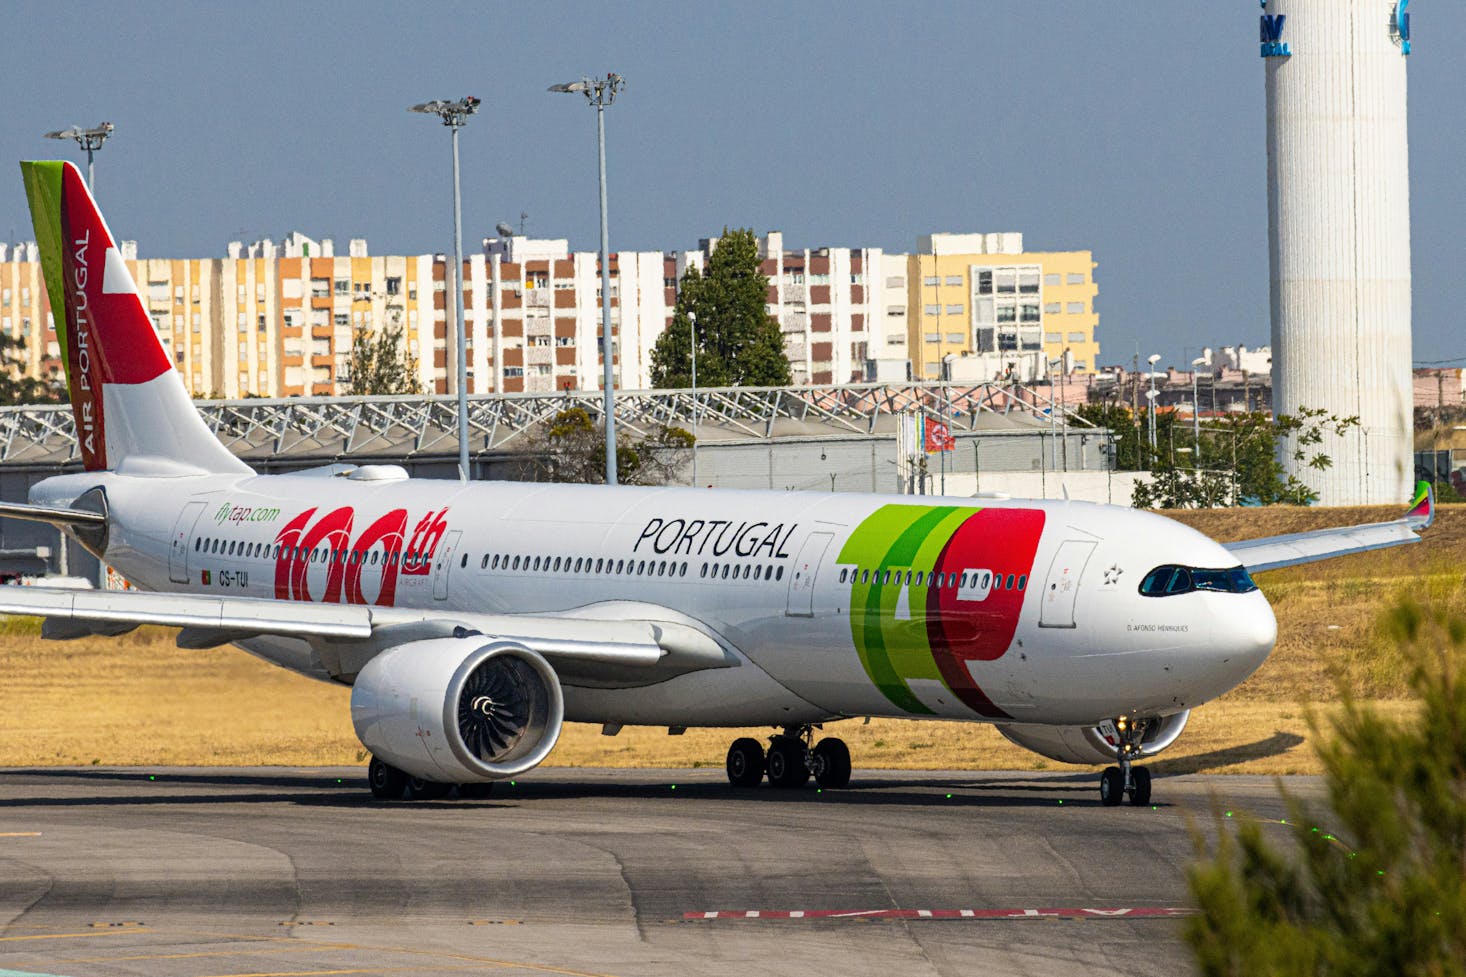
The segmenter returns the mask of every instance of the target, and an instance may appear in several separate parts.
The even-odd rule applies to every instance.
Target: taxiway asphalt
[[[847,791],[731,789],[720,771],[538,769],[485,800],[383,803],[369,797],[362,769],[88,769],[0,770],[0,970],[74,977],[377,974],[777,975],[1078,974],[1174,975],[1193,971],[1175,912],[1190,908],[1184,870],[1194,856],[1193,830],[1214,831],[1213,804],[1260,819],[1276,832],[1292,832],[1272,777],[1157,777],[1153,806],[1102,808],[1091,773],[859,772]],[[1288,778],[1291,793],[1318,795],[1317,779]]]

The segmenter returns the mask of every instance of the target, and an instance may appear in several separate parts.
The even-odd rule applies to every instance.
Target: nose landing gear
[[[752,738],[740,738],[732,744],[727,754],[726,767],[729,780],[734,786],[751,787],[761,782],[766,774],[770,786],[782,788],[800,787],[812,778],[822,787],[836,789],[848,786],[852,769],[849,748],[842,740],[832,737],[823,738],[811,748],[814,726],[786,727],[783,733],[772,736],[767,752]]]
[[[1106,768],[1101,775],[1100,788],[1101,803],[1105,806],[1117,806],[1127,794],[1133,806],[1143,806],[1150,803],[1152,779],[1147,767],[1134,765],[1134,760],[1144,755],[1141,744],[1149,725],[1148,721],[1120,717],[1113,722],[1117,765]]]

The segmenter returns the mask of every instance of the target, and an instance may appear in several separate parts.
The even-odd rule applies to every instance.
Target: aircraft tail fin
[[[152,463],[137,467],[139,471],[247,473],[251,470],[224,448],[199,416],[142,303],[134,281],[101,214],[77,167],[67,161],[26,161],[21,166],[67,378],[81,458],[87,470],[118,469],[130,457]]]

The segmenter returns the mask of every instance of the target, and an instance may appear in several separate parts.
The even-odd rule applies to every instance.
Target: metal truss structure
[[[787,438],[892,436],[899,416],[917,412],[947,419],[954,432],[1048,427],[1052,405],[1043,387],[1002,384],[939,384],[905,383],[762,388],[716,388],[618,392],[615,397],[616,424],[637,439],[670,425],[696,431],[701,443],[768,441]],[[197,401],[197,407],[220,440],[242,459],[325,463],[345,459],[384,461],[452,457],[458,450],[456,397],[421,395]],[[470,449],[475,454],[511,452],[561,411],[579,407],[598,422],[603,408],[600,391],[483,395],[469,398]],[[60,467],[79,461],[70,406],[65,404],[0,407],[0,466]],[[1071,428],[1093,426],[1069,413],[1064,422]]]

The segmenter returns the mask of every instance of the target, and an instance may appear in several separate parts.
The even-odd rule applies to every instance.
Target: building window
[[[924,314],[930,316],[940,315],[941,311],[940,305],[934,304],[928,304],[924,306]]]
[[[906,308],[903,306],[889,306],[886,314],[891,317],[904,317],[906,314]]]
[[[402,281],[401,277],[395,276],[393,277],[387,277],[385,281],[385,290],[387,295],[394,296],[400,294]]]
[[[993,294],[993,272],[990,270],[979,270],[977,273],[977,285],[978,293],[982,295],[989,295]]]
[[[333,318],[335,327],[350,327],[350,317],[348,313],[336,313]]]
[[[959,286],[963,285],[963,276],[959,275],[949,275],[945,277],[945,284],[949,286]]]
[[[311,298],[328,298],[330,295],[330,280],[325,278],[311,278]]]
[[[940,283],[940,276],[926,276],[923,280],[923,287],[937,287]]]
[[[1019,292],[1022,294],[1037,294],[1039,291],[1039,272],[1036,270],[1026,270],[1019,273]]]
[[[1021,306],[1020,313],[1020,321],[1027,323],[1035,323],[1040,321],[1039,306],[1035,303],[1026,303]]]
[[[948,333],[946,336],[946,341],[950,344],[956,344],[960,345],[965,343],[966,339],[965,335],[961,333]]]
[[[523,376],[523,369],[520,367],[504,367],[504,375],[506,378],[513,377],[515,378]]]
[[[999,304],[996,310],[996,321],[1000,323],[1012,323],[1017,321],[1016,307],[1009,304]]]
[[[899,333],[890,335],[887,340],[888,345],[896,346],[905,344],[905,337]]]
[[[924,336],[924,341],[928,343],[935,343],[940,342],[940,333],[926,333]]]
[[[1047,286],[1057,286],[1061,284],[1061,275],[1057,273],[1048,273],[1044,275],[1044,284]]]
[[[1059,314],[1062,310],[1062,303],[1056,302],[1044,303],[1044,314]]]
[[[1058,332],[1045,333],[1045,342],[1053,344],[1057,344],[1063,342],[1063,334]]]
[[[1089,338],[1087,334],[1083,332],[1070,332],[1068,335],[1068,342],[1073,343],[1085,343],[1089,341]]]
[[[1071,302],[1067,304],[1067,312],[1070,314],[1083,314],[1085,311],[1084,303],[1080,302]]]
[[[999,269],[995,276],[995,283],[997,294],[1012,294],[1016,292],[1016,269]]]
[[[886,288],[904,288],[906,284],[905,276],[889,276],[886,280]]]
[[[959,315],[963,314],[964,306],[960,304],[948,304],[945,309],[946,314],[951,315]]]
[[[350,294],[350,281],[346,279],[336,279],[334,283],[335,295],[345,296]]]
[[[1067,284],[1072,285],[1080,285],[1085,284],[1086,280],[1084,273],[1067,273]]]

